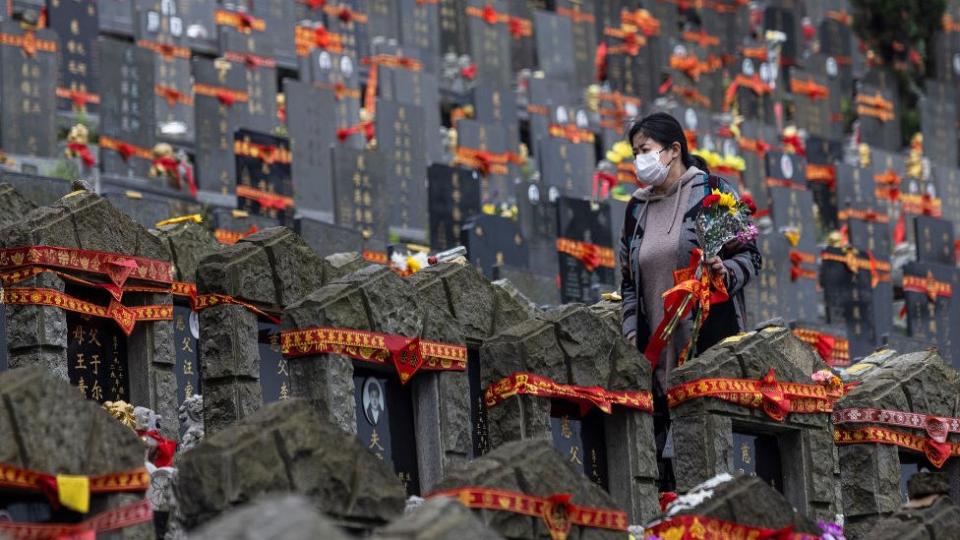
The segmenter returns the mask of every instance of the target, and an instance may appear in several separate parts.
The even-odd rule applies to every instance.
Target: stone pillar
[[[631,523],[641,523],[653,517],[659,512],[657,486],[658,470],[654,452],[650,451],[653,428],[652,416],[648,413],[619,407],[615,407],[612,414],[605,418],[604,430],[607,453],[609,493],[622,509],[626,510]]]
[[[199,314],[200,334],[200,364],[204,406],[204,424],[207,437],[256,411],[262,404],[262,394],[259,381],[260,373],[260,359],[257,341],[258,323],[256,315],[240,305],[220,305],[202,310]]]
[[[421,492],[429,492],[445,475],[446,471],[468,462],[472,446],[471,432],[463,426],[471,426],[469,385],[466,372],[420,372],[408,384],[413,384],[413,399]]]
[[[352,434],[357,434],[357,414],[355,401],[353,375],[354,371],[352,358],[331,354],[323,355],[287,358],[291,395],[308,401],[320,417],[339,427],[346,432]]]
[[[33,305],[6,305],[8,364],[9,369],[35,366],[43,368],[65,381],[69,381],[67,352],[68,336],[65,311],[57,307]],[[44,272],[17,284],[16,288],[45,288],[64,291],[64,281],[51,272]]]
[[[847,535],[852,538],[861,538],[871,528],[874,521],[882,515],[897,510],[901,503],[899,484],[900,466],[898,447],[893,445],[871,444],[839,445],[839,457],[841,465],[841,489],[843,497],[842,505]]]
[[[129,394],[132,405],[148,407],[162,417],[159,425],[162,435],[171,438],[176,438],[179,430],[176,374],[174,372],[176,359],[173,326],[173,321],[149,321],[137,323],[127,342],[127,364],[129,376]],[[131,305],[172,305],[172,296],[168,294],[149,294],[135,295],[131,294],[127,297],[132,300]]]
[[[732,422],[730,418],[712,414],[699,414],[684,416],[682,412],[684,405],[672,412],[673,421],[671,426],[675,452],[673,467],[678,492],[685,492],[719,473],[733,471],[733,460],[732,456],[733,438]]]

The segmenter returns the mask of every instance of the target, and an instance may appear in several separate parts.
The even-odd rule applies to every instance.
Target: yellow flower
[[[619,141],[613,145],[612,150],[618,154],[623,159],[633,159],[633,150],[630,144],[626,141]]]
[[[729,208],[734,208],[736,205],[736,198],[732,194],[726,193],[720,194],[720,199],[719,201],[720,205],[725,206]]]

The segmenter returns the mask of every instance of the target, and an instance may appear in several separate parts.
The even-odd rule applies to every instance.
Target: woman
[[[691,251],[698,246],[695,223],[703,198],[715,189],[735,194],[735,189],[722,178],[710,175],[703,159],[690,154],[682,127],[676,119],[666,113],[655,113],[634,122],[627,135],[634,151],[637,179],[647,187],[636,190],[627,206],[620,248],[621,265],[622,329],[624,336],[641,351],[645,350],[652,334],[664,317],[662,294],[674,286],[673,271],[689,266]],[[742,245],[735,242],[726,246],[720,255],[706,261],[710,271],[724,276],[730,301],[711,306],[709,316],[702,325],[694,351],[702,351],[726,337],[745,330],[743,287],[759,273],[762,258],[754,242]],[[655,433],[659,458],[661,457],[669,429],[669,414],[666,403],[670,372],[691,334],[692,322],[689,317],[678,325],[656,363],[653,379]],[[672,474],[667,463],[661,462],[661,491],[672,490]]]

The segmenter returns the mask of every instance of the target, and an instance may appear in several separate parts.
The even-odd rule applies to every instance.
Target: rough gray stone
[[[872,529],[864,535],[852,538],[868,538],[872,540],[943,540],[960,538],[960,508],[949,497],[941,496],[925,506],[910,508],[905,508],[886,518],[877,520]]]
[[[561,493],[570,493],[574,504],[601,508],[616,509],[617,505],[611,497],[584,475],[573,470],[566,465],[563,457],[556,452],[548,440],[530,439],[506,444],[473,461],[463,468],[451,471],[437,487],[437,491],[465,487],[484,487],[524,493],[541,497],[547,497]],[[512,513],[483,510],[473,510],[483,523],[508,538],[534,540],[548,535],[543,520]],[[570,538],[623,538],[624,533],[612,531],[574,526],[570,532]]]
[[[322,282],[325,284],[358,270],[369,264],[359,254],[354,252],[346,253],[334,253],[323,258],[323,275]]]
[[[920,472],[913,475],[908,481],[908,496],[910,500],[917,499],[931,495],[946,495],[950,493],[949,478],[945,474],[937,472]]]
[[[18,221],[31,211],[36,208],[35,204],[24,196],[8,183],[0,183],[0,208],[5,209],[0,215],[0,229]]]
[[[128,471],[143,467],[145,447],[133,431],[123,426],[93,401],[85,400],[77,390],[44,369],[34,368],[22,368],[0,373],[0,463],[53,474],[98,475]],[[91,513],[97,513],[143,498],[138,494],[94,494],[91,498]],[[122,537],[128,539],[151,539],[155,536],[152,524],[143,524],[122,530]]]
[[[455,499],[444,497],[439,497],[427,501],[401,518],[378,530],[371,536],[372,540],[499,540],[503,538],[500,534],[484,525],[470,510],[463,506]]]
[[[223,247],[205,227],[193,222],[186,222],[162,227],[158,230],[150,231],[156,236],[166,243],[171,254],[171,260],[174,266],[177,281],[195,283],[197,267],[202,259],[209,254],[219,250]]]
[[[389,466],[365,449],[356,438],[320,418],[308,403],[299,399],[290,399],[267,405],[219,433],[207,436],[199,446],[181,456],[176,491],[185,527],[189,530],[207,522],[231,508],[253,500],[261,494],[275,492],[294,492],[308,497],[315,508],[339,524],[365,529],[385,523],[400,515],[404,508],[405,492]]]
[[[189,535],[191,540],[311,540],[317,539],[332,540],[347,540],[348,537],[317,511],[305,497],[291,495],[263,498],[249,504],[244,505],[213,520]]]
[[[797,512],[785,498],[757,476],[739,475],[722,482],[718,479],[713,479],[707,484],[694,487],[689,494],[679,499],[667,509],[666,518],[683,515],[703,516],[749,526],[779,530],[789,526],[793,528],[793,532],[820,535],[820,530],[815,521]]]

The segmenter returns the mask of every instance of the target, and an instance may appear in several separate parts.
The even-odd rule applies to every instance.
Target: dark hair
[[[691,154],[688,149],[687,140],[681,125],[672,115],[662,112],[656,112],[634,121],[628,131],[628,141],[631,145],[635,136],[639,133],[656,141],[665,147],[671,146],[674,142],[679,143],[681,150],[681,162],[686,167],[694,166],[709,174],[708,166],[703,158]]]

